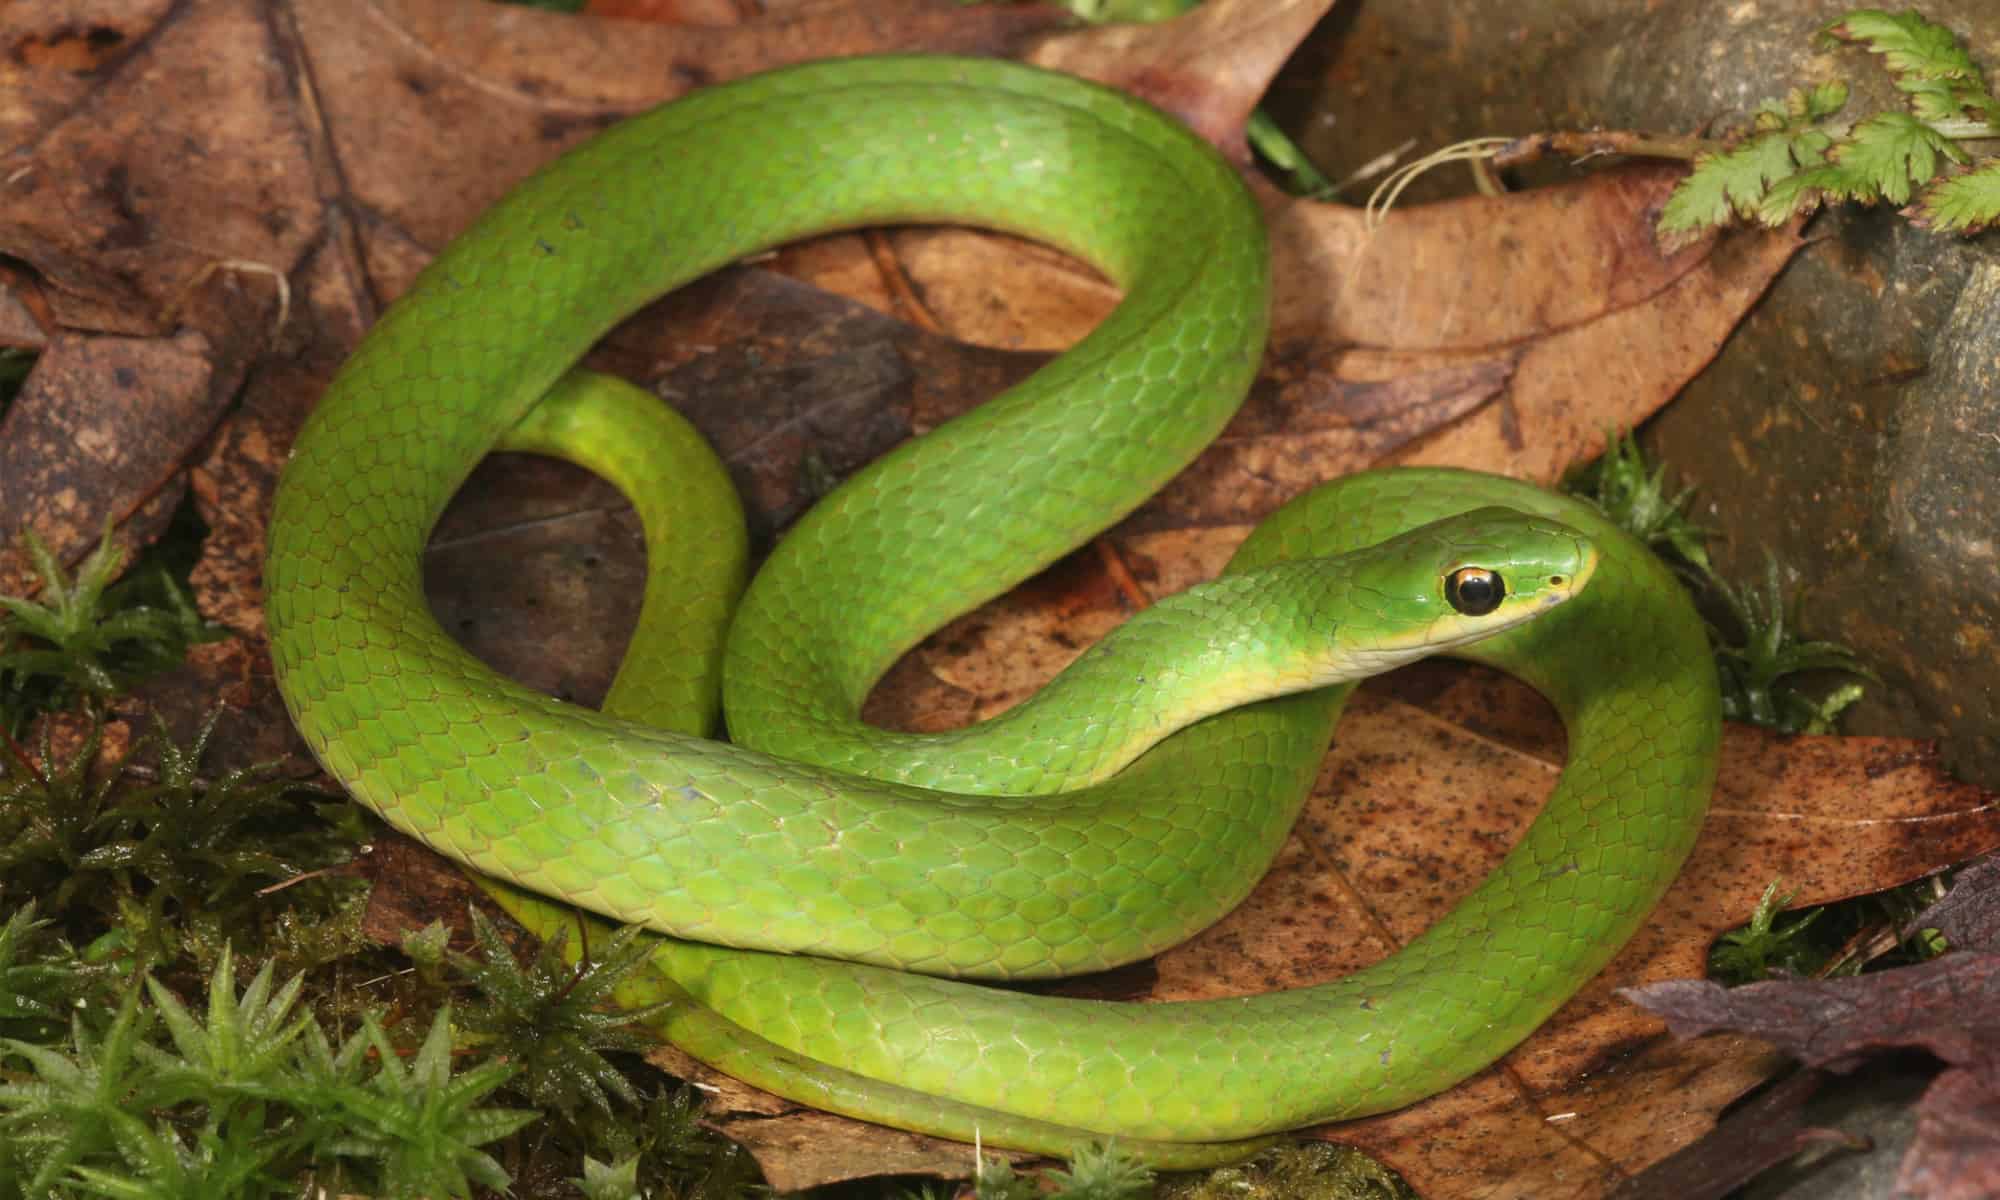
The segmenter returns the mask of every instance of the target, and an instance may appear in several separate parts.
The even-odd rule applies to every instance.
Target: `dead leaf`
[[[1925,963],[1858,977],[1828,980],[1781,980],[1728,989],[1705,981],[1683,980],[1629,990],[1630,999],[1665,1017],[1676,1036],[1695,1037],[1718,1028],[1739,1031],[1773,1042],[1804,1062],[1837,1071],[1850,1070],[1865,1053],[1891,1047],[1920,1046],[1951,1065],[1918,1101],[1918,1132],[1906,1155],[1899,1183],[1902,1194],[1957,1198],[1989,1197],[2000,1188],[2000,1055],[1994,1054],[1996,1013],[2000,1013],[2000,954],[1961,951]]]
[[[1045,39],[1027,59],[1037,65],[1096,80],[1142,97],[1181,120],[1241,166],[1250,162],[1243,126],[1287,58],[1333,5],[1333,0],[1267,0],[1263,3],[1204,4],[1175,20],[1149,24],[1114,25],[1071,31]]]
[[[2000,872],[1991,859],[1962,873],[1949,895],[1918,920],[1923,928],[1935,920],[1959,932],[1961,948],[1921,964],[1840,979],[1782,979],[1730,988],[1700,980],[1684,979],[1626,990],[1628,998],[1665,1018],[1676,1037],[1697,1038],[1716,1030],[1729,1030],[1765,1040],[1808,1066],[1839,1072],[1850,1070],[1865,1056],[1888,1048],[1921,1047],[1949,1065],[1917,1103],[1918,1132],[1904,1159],[1898,1183],[1902,1194],[1970,1200],[2000,1193],[2000,956],[1978,942],[1978,931],[2000,898]]]
[[[527,173],[600,128],[694,88],[772,67],[824,57],[902,50],[1002,54],[1060,19],[1045,10],[990,5],[968,11],[940,0],[898,6],[892,20],[853,3],[811,6],[737,29],[582,20],[528,8],[448,0],[328,0],[297,7],[301,35],[314,66],[317,102],[331,150],[342,167],[343,199],[369,222],[434,251]]]
[[[13,277],[15,272],[0,262],[0,346],[39,354],[47,345],[46,327],[54,325],[52,318],[45,320],[29,307],[33,288],[21,289]]]
[[[742,23],[743,17],[740,7],[731,0],[591,0],[583,11],[598,17],[683,25],[734,26]]]
[[[33,266],[57,318],[66,329],[150,335],[181,322],[207,334],[218,361],[239,364],[264,341],[278,281],[289,274],[318,230],[315,175],[294,106],[267,102],[290,91],[285,62],[263,4],[218,2],[176,6],[130,0],[121,4],[54,3],[9,11],[11,95],[26,98],[0,116],[7,137],[0,204],[0,250]]]
[[[770,272],[742,269],[703,283],[615,333],[598,363],[624,363],[697,425],[727,463],[746,504],[754,539],[765,543],[836,482],[897,444],[1025,378],[1050,357],[971,347]]]
[[[2000,1092],[1990,1072],[1981,1074],[1953,1069],[1940,1076],[1920,1100],[1917,1133],[1900,1169],[1896,1185],[1900,1194],[1943,1200],[1984,1200],[2000,1193],[2000,1110]]]
[[[1950,892],[1911,922],[1911,929],[1938,929],[1953,950],[2000,952],[2000,857],[1989,857],[1959,871]]]
[[[653,1061],[683,1078],[699,1081],[705,1103],[705,1125],[718,1129],[752,1155],[775,1192],[797,1192],[829,1180],[854,1180],[897,1175],[922,1175],[953,1179],[971,1178],[979,1169],[971,1145],[879,1126],[864,1138],[854,1137],[855,1122],[831,1114],[771,1101],[777,1100],[679,1055],[681,1066],[657,1059]],[[1032,1164],[1034,1157],[981,1146],[986,1170],[999,1158],[1014,1164]]]
[[[1862,1055],[1890,1047],[1920,1047],[1951,1064],[1986,1071],[2000,1068],[2000,954],[1972,951],[1951,953],[1923,963],[1860,976],[1830,979],[1779,979],[1731,988],[1703,980],[1678,980],[1625,990],[1628,998],[1664,1018],[1674,1035],[1690,1039],[1719,1028],[1743,1032],[1777,1045],[1806,1064],[1836,1071],[1851,1069]]]
[[[1729,1115],[1714,1133],[1661,1161],[1613,1192],[1614,1200],[1722,1200],[1769,1168],[1785,1163],[1802,1151],[1814,1147],[1865,1149],[1866,1141],[1840,1131],[1805,1125],[1802,1108],[1826,1079],[1824,1072],[1798,1071]]]
[[[73,565],[87,554],[114,522],[127,553],[158,535],[186,491],[185,462],[211,432],[228,398],[212,389],[209,344],[199,333],[187,332],[173,338],[59,335],[46,346],[23,387],[0,418],[0,595],[32,594],[41,584],[16,536],[31,529],[61,561]]]

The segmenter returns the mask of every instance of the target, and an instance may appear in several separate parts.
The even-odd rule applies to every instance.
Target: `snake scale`
[[[1256,373],[1268,320],[1268,254],[1258,210],[1232,169],[1188,131],[1135,99],[1067,77],[1005,62],[908,55],[807,64],[700,91],[598,135],[516,189],[443,252],[365,338],[310,418],[284,474],[270,527],[266,606],[279,685],[300,732],[329,773],[392,824],[482,873],[612,919],[661,929],[651,993],[675,1000],[658,1022],[674,1040],[724,1069],[824,1108],[970,1140],[1057,1152],[1104,1137],[1165,1166],[1234,1158],[1281,1130],[1410,1104],[1478,1071],[1527,1035],[1617,952],[1674,877],[1700,825],[1714,775],[1720,720],[1702,626],[1666,570],[1587,506],[1499,477],[1444,470],[1371,471],[1302,496],[1259,526],[1226,574],[1101,654],[1060,705],[933,745],[862,725],[860,700],[892,662],[927,633],[1047,565],[1134,509],[1218,435]],[[769,246],[817,232],[894,222],[955,222],[1024,234],[1088,260],[1124,289],[1124,301],[1090,336],[1016,388],[862,470],[787,532],[734,611],[744,539],[725,476],[674,418],[569,368],[613,324],[658,294]],[[1111,966],[1156,952],[1229,911],[1271,861],[1311,785],[1350,685],[1322,686],[1438,648],[1495,665],[1543,692],[1567,724],[1570,756],[1545,809],[1498,869],[1448,915],[1387,960],[1335,983],[1263,996],[1170,1004],[1116,1004],[1036,996],[937,976],[1031,979]],[[423,599],[418,563],[434,520],[474,464],[497,444],[570,455],[619,482],[644,514],[654,583],[607,712],[567,706],[493,675],[439,630]],[[1338,630],[1343,663],[1260,685],[1237,653],[1189,668],[1146,657],[1227,625],[1243,628],[1254,661],[1280,640]],[[1165,737],[1137,697],[1178,680],[1183,728]],[[542,929],[563,925],[557,910],[509,892]],[[733,743],[708,740],[720,690]]]

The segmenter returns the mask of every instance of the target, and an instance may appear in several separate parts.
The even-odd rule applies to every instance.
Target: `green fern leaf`
[[[1979,233],[2000,223],[2000,160],[1990,160],[1978,169],[1951,176],[1929,188],[1908,212],[1914,223],[1927,229],[1964,234]]]

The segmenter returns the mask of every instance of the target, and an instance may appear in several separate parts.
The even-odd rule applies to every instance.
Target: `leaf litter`
[[[147,467],[105,466],[74,503],[76,528],[190,477],[212,531],[197,582],[204,611],[241,635],[202,654],[175,687],[239,696],[263,738],[295,744],[268,684],[256,583],[269,493],[294,430],[355,338],[432,253],[516,178],[607,123],[700,83],[831,52],[916,48],[1013,55],[1112,80],[1187,116],[1241,160],[1240,125],[1279,62],[1327,5],[1218,3],[1167,27],[1062,32],[1032,11],[821,4],[741,27],[606,26],[454,0],[335,0],[278,11],[244,0],[175,5],[98,4],[103,37],[22,15],[4,128],[35,172],[0,198],[0,246],[37,273],[8,279],[9,312],[41,313],[41,337],[122,335],[152,354],[194,334],[194,369],[156,386],[188,415]],[[1250,523],[1299,489],[1384,461],[1469,464],[1547,481],[1662,404],[1701,367],[1800,242],[1792,231],[1706,241],[1663,255],[1648,231],[1676,176],[1643,168],[1602,173],[1560,188],[1399,212],[1371,236],[1353,211],[1258,190],[1272,226],[1278,312],[1269,359],[1245,410],[1205,459],[1107,541],[1145,590],[1160,595],[1212,573]],[[1597,1195],[1694,1138],[1779,1061],[1763,1043],[1728,1033],[1677,1046],[1614,989],[1700,974],[1708,940],[1745,917],[1765,881],[1783,873],[1805,904],[1913,878],[2000,841],[1989,796],[1947,781],[1918,745],[1875,740],[1777,739],[1732,728],[1716,817],[1653,927],[1531,1041],[1469,1085],[1411,1109],[1324,1132],[1377,1154],[1427,1194]],[[850,465],[992,393],[1086,329],[1116,299],[1088,270],[1021,244],[942,230],[821,240],[773,262],[897,315],[885,318],[752,265],[664,301],[613,335],[598,357],[690,404],[773,531]],[[1309,815],[1252,902],[1189,946],[1077,990],[1156,1000],[1306,984],[1389,952],[1479,879],[1532,815],[1560,762],[1560,737],[1534,696],[1500,679],[1440,668],[1369,689],[1343,727]],[[931,639],[890,676],[872,710],[903,723],[950,723],[1003,706],[1124,616],[1126,601],[1095,558],[1082,555]],[[711,1120],[753,1147],[774,1185],[793,1187],[890,1169],[965,1174],[966,1150],[718,1090]],[[445,532],[496,560],[553,520],[601,540],[549,546],[550,571],[635,545],[620,503],[560,470],[524,510],[462,500]],[[197,145],[221,170],[205,177],[152,131],[162,111],[228,113]],[[559,659],[576,634],[529,638],[496,618],[467,632],[474,644],[525,643]],[[41,488],[0,508],[0,529],[51,501]],[[98,418],[109,444],[146,441],[127,417]],[[238,400],[211,434],[216,395]],[[581,672],[552,686],[589,698]],[[409,869],[377,879],[392,900]]]
[[[1896,1182],[1899,1193],[1953,1200],[1972,1200],[2000,1193],[2000,858],[1988,858],[1960,872],[1950,892],[1914,921],[1912,930],[1937,929],[1951,950],[1930,961],[1854,977],[1825,979],[1783,978],[1730,988],[1697,979],[1673,981],[1622,990],[1627,998],[1665,1019],[1675,1037],[1695,1038],[1721,1029],[1751,1036],[1771,1044],[1806,1066],[1842,1074],[1882,1051],[1912,1048],[1927,1051],[1946,1065],[1916,1104],[1917,1128]]]

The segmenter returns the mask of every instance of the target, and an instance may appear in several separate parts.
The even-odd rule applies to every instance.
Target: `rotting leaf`
[[[1864,1150],[1867,1140],[1837,1130],[1811,1126],[1804,1122],[1804,1105],[1826,1080],[1823,1072],[1802,1069],[1729,1114],[1713,1133],[1660,1161],[1615,1190],[1612,1200],[1722,1200],[1763,1172],[1814,1146]]]
[[[122,32],[109,25],[94,25],[87,28],[62,27],[41,36],[31,34],[16,44],[14,53],[23,64],[38,68],[50,67],[78,74],[86,74],[100,69],[112,61],[124,43]]]
[[[1919,1105],[1916,1134],[1898,1172],[1898,1194],[1945,1200],[1983,1200],[2000,1194],[2000,1092],[1990,1071],[1981,1074],[1953,1069],[1940,1076],[1926,1092]]]
[[[1206,3],[1191,8],[1175,19],[1144,23],[1111,24],[1067,32],[1043,40],[1027,60],[1041,66],[1089,78],[1141,96],[1189,126],[1241,167],[1251,161],[1244,128],[1270,80],[1332,5],[1332,0],[1265,0],[1261,3]]]
[[[1844,1072],[1870,1053],[1901,1046],[1926,1049],[1949,1065],[1917,1103],[1918,1133],[1904,1158],[1899,1183],[1905,1194],[1971,1199],[2000,1192],[2000,953],[1961,950],[1918,965],[1841,979],[1772,981],[1728,989],[1704,981],[1682,980],[1626,990],[1623,994],[1665,1018],[1675,1035],[1690,1039],[1718,1029],[1739,1032],[1772,1042],[1808,1065]]]
[[[2000,856],[1986,858],[1959,871],[1950,891],[1910,923],[1913,930],[1936,928],[1954,950],[2000,952]]]
[[[1773,1042],[1808,1065],[1844,1071],[1866,1054],[1893,1046],[1927,1049],[1949,1064],[2000,1069],[2000,954],[1969,951],[1947,954],[1927,962],[1856,977],[1764,981],[1733,988],[1699,980],[1678,980],[1622,990],[1624,995],[1664,1018],[1674,1035],[1689,1038],[1726,1028]]]
[[[301,106],[270,100],[293,95],[290,70],[270,29],[271,11],[249,0],[168,7],[137,0],[125,5],[99,5],[94,24],[79,29],[69,5],[14,6],[8,31],[18,39],[70,45],[96,38],[121,56],[118,69],[79,75],[73,54],[14,60],[14,94],[35,97],[15,111],[27,119],[3,126],[9,150],[19,153],[0,199],[0,251],[34,267],[55,318],[71,329],[153,336],[181,325],[208,337],[220,377],[236,380],[248,357],[268,346],[281,279],[319,235],[324,212],[314,201],[315,174],[301,129]]]
[[[370,235],[406,238],[435,251],[516,181],[569,146],[619,119],[703,85],[805,60],[873,52],[916,51],[1003,55],[1062,20],[1053,13],[1005,5],[970,8],[938,2],[893,6],[891,13],[861,2],[817,5],[738,27],[680,26],[624,21],[612,25],[526,9],[412,0],[332,0],[301,7],[297,19],[317,65],[327,127],[353,193],[379,225]]]
[[[120,543],[129,552],[157,537],[186,491],[181,468],[213,428],[229,398],[214,391],[207,341],[195,333],[160,339],[63,335],[53,339],[20,393],[0,417],[0,594],[23,595],[32,591],[28,566],[13,535],[32,528],[63,562],[79,559],[110,522],[118,522]]]

